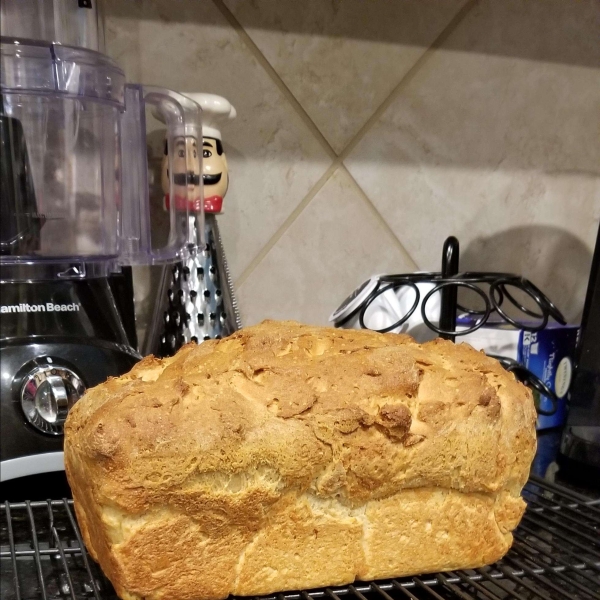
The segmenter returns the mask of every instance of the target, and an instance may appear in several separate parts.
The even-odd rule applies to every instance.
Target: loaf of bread
[[[467,345],[438,340],[420,345],[407,336],[304,326],[293,322],[267,322],[241,331],[224,340],[187,345],[170,359],[145,358],[128,374],[91,389],[71,411],[65,427],[65,466],[74,497],[76,513],[86,546],[124,600],[204,600],[225,598],[228,594],[253,595],[438,571],[480,567],[504,556],[526,505],[520,497],[536,449],[535,414],[531,393],[497,362]]]

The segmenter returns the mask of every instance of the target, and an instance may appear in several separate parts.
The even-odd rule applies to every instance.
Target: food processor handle
[[[185,202],[184,210],[172,203],[169,212],[169,232],[166,244],[162,247],[157,247],[152,243],[147,151],[146,146],[146,107],[150,106],[159,111],[166,125],[170,164],[178,152],[178,159],[186,173],[193,172],[201,173],[202,147],[201,107],[181,94],[162,88],[128,83],[125,87],[125,111],[121,122],[122,192],[122,215],[120,260],[123,265],[157,264],[172,262],[186,257],[190,248],[204,244],[204,223],[202,185],[196,186],[193,193],[198,196],[194,202]],[[174,190],[173,173],[170,172],[170,188]],[[184,188],[184,193],[191,193],[188,188]],[[195,152],[188,151],[193,147]]]

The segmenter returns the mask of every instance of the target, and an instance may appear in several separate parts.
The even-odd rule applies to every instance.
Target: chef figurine
[[[235,108],[224,98],[212,94],[196,93],[185,93],[185,95],[200,105],[202,109],[202,178],[204,189],[204,208],[205,214],[217,214],[222,211],[223,199],[228,189],[229,179],[227,161],[223,148],[219,122],[234,119],[236,114]],[[194,185],[198,185],[197,173],[181,171],[185,168],[185,152],[187,152],[188,165],[197,151],[195,140],[188,138],[184,139],[179,138],[176,142],[177,146],[174,158],[174,190],[178,198],[192,195],[194,191]],[[162,186],[165,197],[165,205],[168,210],[170,205],[169,192],[169,170],[168,149],[166,143],[162,167]],[[189,188],[185,190],[186,183]]]
[[[223,200],[228,188],[229,180],[227,160],[223,149],[220,122],[234,119],[236,115],[234,107],[224,98],[212,94],[184,93],[202,107],[202,178],[204,202],[204,237],[206,245],[191,251],[190,256],[182,262],[164,269],[162,289],[167,292],[166,297],[158,299],[154,327],[145,351],[162,357],[172,355],[184,344],[191,341],[200,342],[229,335],[242,326],[216,218],[223,208]],[[194,161],[200,149],[194,138],[188,136],[175,139],[175,151],[170,164],[168,148],[166,142],[161,177],[166,209],[170,209],[169,183],[170,168],[173,168],[173,191],[176,210],[198,210],[196,205],[201,196],[198,189],[199,179],[197,171],[187,169]]]

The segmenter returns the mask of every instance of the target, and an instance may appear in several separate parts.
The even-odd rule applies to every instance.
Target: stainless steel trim
[[[43,473],[59,471],[64,471],[64,452],[51,452],[43,454],[25,456],[7,460],[0,462],[0,481],[2,482],[21,477]]]

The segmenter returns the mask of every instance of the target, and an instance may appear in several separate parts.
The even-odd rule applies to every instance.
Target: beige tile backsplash
[[[323,323],[347,294],[372,273],[438,269],[442,242],[450,233],[460,237],[463,269],[492,269],[522,273],[547,292],[572,321],[580,316],[600,213],[600,0],[330,0],[106,0],[107,51],[125,68],[129,80],[190,92],[203,91],[224,95],[235,105],[239,117],[222,131],[231,171],[231,186],[219,221],[245,325],[271,317]]]
[[[341,151],[447,25],[466,0],[449,0],[442,2],[368,0],[275,2],[268,0],[249,2],[245,0],[223,0],[337,153]],[[360,23],[360,38],[355,34]]]
[[[239,288],[238,299],[244,310],[244,317],[250,324],[259,321],[267,314],[273,318],[283,319],[292,317],[308,323],[323,323],[340,302],[340,295],[352,291],[349,287],[368,278],[374,273],[409,272],[415,269],[414,263],[398,245],[393,236],[369,208],[363,199],[361,191],[343,167],[339,167],[255,269],[251,276]]]

